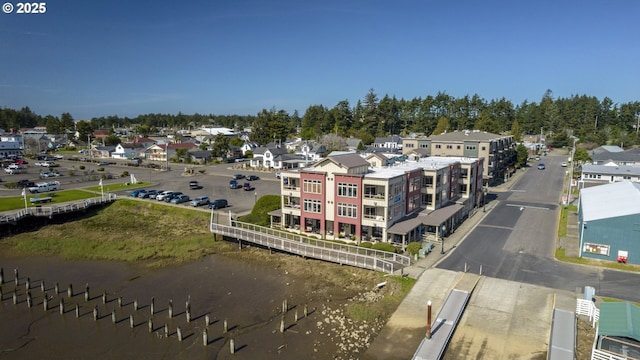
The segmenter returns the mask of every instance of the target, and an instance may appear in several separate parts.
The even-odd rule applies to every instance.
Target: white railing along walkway
[[[116,194],[110,193],[103,196],[94,197],[72,202],[67,202],[59,204],[51,204],[48,206],[44,206],[30,207],[15,211],[0,213],[0,224],[5,223],[10,223],[18,221],[23,218],[29,216],[43,216],[50,217],[54,215],[76,211],[90,207],[95,205],[114,201],[116,198]]]
[[[592,324],[592,327],[595,327],[595,323],[599,320],[599,310],[593,302],[593,301],[578,298],[576,305],[576,315],[583,315],[588,316]]]
[[[403,255],[382,251],[335,243],[301,235],[241,222],[231,220],[231,226],[211,222],[210,231],[219,234],[258,244],[266,247],[288,252],[302,256],[384,272],[391,273],[411,264],[411,258]]]

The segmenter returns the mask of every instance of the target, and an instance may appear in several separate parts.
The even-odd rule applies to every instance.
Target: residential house
[[[254,168],[264,168],[271,169],[269,168],[282,169],[282,164],[280,160],[276,159],[279,155],[288,154],[287,150],[274,144],[267,144],[267,146],[255,148],[253,151],[253,157],[250,162],[250,166]]]
[[[95,159],[104,158],[112,158],[111,154],[115,151],[116,146],[92,146],[89,152],[90,152],[90,157]]]
[[[207,163],[211,161],[211,152],[207,150],[190,150],[187,154],[191,161],[192,162],[196,163],[203,164]]]
[[[365,149],[365,146],[361,139],[351,137],[346,139],[346,150],[354,152],[358,151],[361,149]]]
[[[402,137],[398,135],[392,135],[387,137],[380,137],[376,138],[372,146],[376,148],[397,149],[401,150],[403,145],[402,141]]]
[[[246,156],[249,151],[253,153],[255,149],[259,147],[259,144],[255,142],[245,141],[243,145],[241,147],[242,155],[245,156]]]
[[[141,154],[145,154],[144,153],[145,148],[142,143],[121,143],[115,146],[115,150],[111,154],[111,158],[124,159],[131,159],[137,157],[141,157]]]
[[[612,165],[625,166],[640,165],[640,153],[639,149],[635,148],[624,151],[619,151],[623,149],[616,146],[602,146],[591,151],[590,154],[594,165]]]
[[[612,164],[611,163],[607,165],[598,165],[588,164],[582,165],[582,170],[579,182],[596,184],[602,184],[626,181],[640,183],[640,166],[627,166]]]
[[[295,153],[304,157],[307,161],[314,162],[319,160],[325,157],[327,153],[326,146],[314,141],[309,141],[307,140],[300,144],[299,148],[295,152]]]
[[[151,146],[145,150],[145,156],[148,160],[153,161],[158,161],[165,162],[172,158],[176,157],[178,149],[184,149],[188,151],[198,149],[198,147],[194,143],[190,143],[167,144],[157,144]]]

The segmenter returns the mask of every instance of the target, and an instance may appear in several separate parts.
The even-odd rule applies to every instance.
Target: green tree
[[[523,167],[526,165],[528,156],[528,151],[525,145],[521,143],[517,146],[516,150],[517,156],[517,164],[519,167]]]
[[[55,135],[63,133],[60,121],[56,118],[50,115],[49,115],[45,117],[45,121],[46,130],[48,134],[53,134]]]
[[[93,129],[88,121],[87,121],[82,120],[77,122],[76,130],[78,133],[78,140],[91,142],[91,136],[93,132]]]
[[[66,131],[74,131],[75,129],[75,122],[73,118],[70,113],[66,112],[63,112],[61,116],[60,121],[62,129]]]
[[[486,132],[496,134],[500,134],[500,128],[496,121],[490,117],[490,116],[486,111],[482,111],[479,116],[478,120],[475,124],[475,129]]]
[[[512,135],[515,142],[520,142],[522,139],[522,135],[519,124],[517,120],[514,120],[512,124],[511,131],[511,135]]]
[[[227,152],[228,152],[229,148],[229,138],[223,134],[219,133],[214,138],[214,142],[212,146],[212,152],[211,150],[212,157],[224,157]]]
[[[431,135],[439,135],[444,133],[449,130],[449,120],[447,117],[441,116],[443,117],[440,117],[436,126],[436,127]]]
[[[240,147],[244,144],[243,140],[237,137],[236,137],[229,139],[229,145],[232,146]]]
[[[573,160],[579,164],[583,164],[585,163],[592,162],[592,159],[586,149],[580,147],[576,147]]]
[[[121,143],[121,139],[117,136],[112,134],[104,138],[104,144],[107,146],[113,146],[117,145]]]

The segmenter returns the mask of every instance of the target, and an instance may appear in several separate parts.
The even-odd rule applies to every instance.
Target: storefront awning
[[[453,204],[439,209],[426,212],[420,212],[417,216],[413,215],[409,218],[400,221],[391,226],[387,231],[388,233],[400,235],[405,235],[422,225],[433,226],[440,226],[464,208],[464,205],[458,204]]]

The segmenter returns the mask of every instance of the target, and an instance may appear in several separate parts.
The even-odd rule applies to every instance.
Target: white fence
[[[583,299],[577,299],[576,308],[576,315],[583,315],[588,316],[591,323],[592,323],[592,327],[595,327],[595,323],[599,320],[599,310],[592,301]]]

